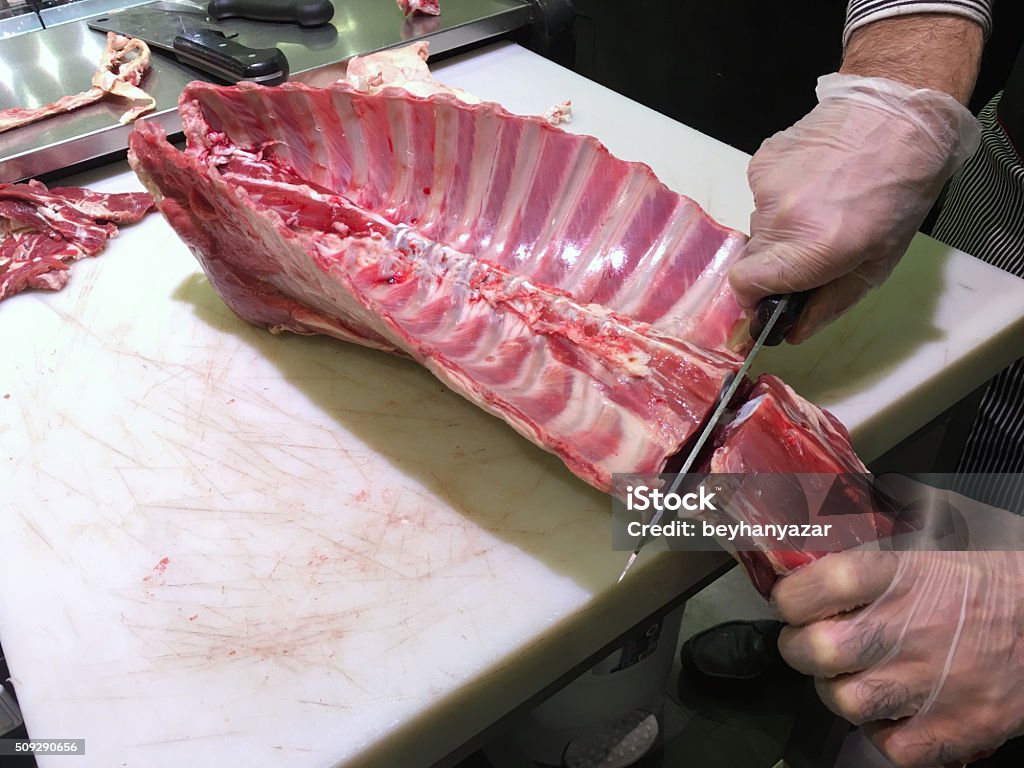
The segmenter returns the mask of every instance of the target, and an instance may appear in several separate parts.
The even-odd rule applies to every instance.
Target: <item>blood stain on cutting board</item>
[[[170,561],[169,557],[162,557],[153,568],[151,573],[143,577],[143,581],[149,581],[155,577],[153,576],[163,576]]]
[[[427,610],[463,582],[444,578],[447,569],[472,565],[482,578],[488,578],[487,551],[465,520],[419,489],[387,488],[366,496],[368,503],[348,512],[350,525],[339,525],[333,510],[272,509],[228,515],[218,512],[216,526],[181,519],[205,515],[199,510],[178,510],[175,521],[207,535],[205,552],[169,547],[168,552],[139,575],[143,592],[132,595],[131,608],[123,612],[122,624],[139,639],[139,651],[156,669],[204,669],[264,664],[270,669],[309,670],[348,676],[354,657],[366,664],[365,633],[379,632],[391,645],[415,642],[416,630],[442,620],[444,611]],[[431,532],[429,544],[422,542],[425,529]],[[301,536],[289,537],[288,530],[301,531]],[[210,542],[211,531],[223,538]],[[196,539],[181,539],[193,548]]]

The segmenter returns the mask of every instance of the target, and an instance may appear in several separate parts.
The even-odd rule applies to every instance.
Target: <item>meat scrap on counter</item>
[[[337,82],[347,84],[364,93],[378,93],[387,88],[401,88],[413,95],[425,98],[442,93],[449,94],[467,104],[480,104],[483,100],[462,89],[435,80],[428,67],[429,45],[428,41],[418,41],[403,47],[352,58],[347,64],[345,77]],[[541,116],[545,121],[554,126],[572,121],[572,100],[565,100],[544,112]]]
[[[571,100],[567,100],[555,105],[543,113],[542,117],[550,124],[556,126],[563,123],[567,123],[572,121],[572,105]]]
[[[101,57],[99,66],[92,78],[92,87],[87,91],[63,97],[55,102],[39,108],[13,108],[0,111],[0,133],[30,124],[49,117],[69,112],[97,102],[110,94],[136,103],[121,116],[120,123],[127,124],[155,107],[155,99],[138,87],[150,64],[150,51],[146,43],[140,40],[108,32],[106,47]]]
[[[145,193],[98,193],[84,188],[60,187],[49,189],[37,180],[23,184],[0,184],[0,300],[28,288],[57,291],[68,283],[68,263],[101,252],[109,238],[117,234],[117,225],[138,222],[155,205],[152,197]]]
[[[356,90],[366,93],[378,93],[386,88],[401,88],[413,95],[426,98],[436,94],[447,93],[468,104],[480,103],[480,99],[464,90],[435,80],[428,67],[429,45],[427,41],[418,41],[409,45],[363,56],[353,57],[347,64],[345,77],[339,81],[349,85]]]
[[[407,17],[416,12],[436,16],[442,15],[438,0],[396,0],[398,6]]]

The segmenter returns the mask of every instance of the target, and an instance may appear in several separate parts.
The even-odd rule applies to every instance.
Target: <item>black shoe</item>
[[[772,620],[752,621],[731,621],[716,625],[694,635],[685,642],[680,653],[683,670],[687,682],[715,694],[728,696],[748,693],[756,689],[768,674],[786,666],[778,650],[778,638],[785,623]]]

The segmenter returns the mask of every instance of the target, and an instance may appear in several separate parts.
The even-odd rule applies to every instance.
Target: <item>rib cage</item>
[[[160,202],[161,210],[199,259],[219,294],[245,320],[277,330],[320,333],[413,357],[455,390],[565,461],[580,478],[607,491],[615,472],[657,472],[694,432],[740,358],[723,346],[740,318],[723,273],[744,238],[711,222],[692,201],[668,191],[646,166],[617,160],[593,138],[570,135],[535,118],[514,117],[496,105],[467,105],[445,95],[421,98],[393,88],[370,96],[339,86],[321,90],[293,84],[278,88],[222,87],[196,83],[185,90],[180,107],[190,147],[184,154],[171,148],[156,127],[142,123],[132,135],[130,161]]]
[[[668,190],[646,165],[616,159],[595,138],[567,133],[538,118],[513,116],[494,103],[469,106],[446,94],[418,99],[395,87],[370,96],[340,85],[316,90],[295,83],[272,89],[239,87],[226,99],[224,88],[196,83],[183,95],[183,108],[197,119],[184,121],[190,142],[216,151],[217,134],[210,136],[206,126],[281,166],[291,168],[297,177],[340,194],[394,224],[407,223],[424,236],[543,284],[567,291],[580,303],[596,303],[706,348],[726,347],[742,314],[728,287],[725,274],[745,243],[744,235],[716,224],[692,200]]]

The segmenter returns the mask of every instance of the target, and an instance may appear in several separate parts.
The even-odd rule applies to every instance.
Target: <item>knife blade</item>
[[[159,0],[144,6],[148,9],[160,10],[172,13],[183,13],[203,16],[216,21],[234,18],[265,22],[274,22],[294,24],[305,27],[320,26],[326,24],[333,18],[334,8],[331,0],[211,0],[205,3],[197,0]]]
[[[151,46],[171,53],[181,62],[229,83],[248,81],[273,86],[286,80],[289,71],[287,58],[279,48],[250,48],[229,37],[215,26],[189,16],[148,9],[144,6],[88,20],[88,27],[96,31],[113,32],[142,40]]]
[[[745,378],[757,353],[765,346],[776,346],[782,341],[799,318],[811,291],[769,296],[759,302],[751,321],[751,333],[756,335],[756,339],[743,363],[735,375],[725,380],[716,399],[712,412],[690,448],[686,459],[666,493],[670,495],[676,493],[716,426],[727,409],[730,402]],[[622,581],[635,562],[640,552],[651,538],[645,534],[634,548],[616,582]],[[657,509],[649,525],[658,525],[664,514],[664,509]]]

